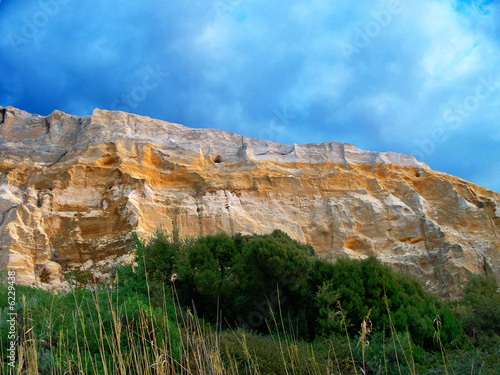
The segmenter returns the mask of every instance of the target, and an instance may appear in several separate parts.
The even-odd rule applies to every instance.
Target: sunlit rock
[[[362,258],[374,254],[399,272],[413,275],[432,292],[444,296],[456,296],[470,273],[494,275],[500,282],[500,195],[450,175],[433,171],[425,164],[405,155],[364,151],[347,144],[335,143],[283,145],[210,129],[195,129],[126,113],[95,110],[93,115],[81,118],[56,111],[47,117],[30,114],[8,106],[0,111],[0,268],[16,270],[19,283],[34,285],[63,283],[63,274],[70,270],[90,273],[95,282],[108,280],[106,270],[130,256],[131,232],[148,237],[160,224],[168,231],[178,226],[182,235],[196,236],[219,232],[266,233],[279,228],[297,240],[311,244],[321,256]]]

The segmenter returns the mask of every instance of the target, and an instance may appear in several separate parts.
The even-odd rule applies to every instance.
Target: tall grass
[[[357,373],[353,356],[350,362],[339,361],[335,353],[347,354],[333,341],[318,344],[302,342],[291,331],[286,329],[281,311],[271,311],[272,325],[268,327],[272,335],[264,336],[238,329],[221,331],[220,326],[211,326],[199,318],[195,311],[182,311],[176,307],[174,316],[169,316],[167,304],[172,303],[165,292],[161,312],[149,305],[133,304],[135,310],[131,311],[128,307],[131,302],[120,304],[117,294],[110,289],[88,292],[74,291],[66,297],[53,296],[27,288],[21,288],[23,293],[22,305],[16,325],[18,339],[16,365],[14,369],[7,367],[5,347],[1,348],[2,374],[48,374],[52,375],[79,374],[211,374],[306,374]],[[60,298],[66,298],[65,310],[55,309],[55,302]],[[264,359],[262,349],[271,354],[274,360]],[[64,323],[55,326],[51,327],[57,319]],[[1,310],[0,319],[6,319]],[[343,343],[351,345],[350,339]]]
[[[387,341],[383,332],[373,332],[369,314],[362,320],[359,337],[350,337],[342,306],[339,302],[337,315],[343,333],[309,343],[299,340],[292,326],[285,326],[280,304],[275,312],[269,307],[268,336],[238,329],[222,329],[223,315],[219,314],[218,323],[212,326],[198,317],[195,309],[181,310],[168,289],[163,288],[162,307],[154,306],[149,298],[147,304],[138,294],[133,298],[121,299],[119,290],[110,288],[88,291],[72,291],[68,296],[56,296],[25,287],[18,287],[20,298],[17,308],[18,314],[16,325],[18,339],[16,368],[9,368],[5,360],[6,356],[5,339],[0,349],[2,374],[45,374],[49,375],[94,374],[110,375],[115,374],[205,374],[209,375],[238,374],[393,374],[456,373],[487,374],[484,361],[476,354],[471,359],[471,365],[464,363],[453,365],[453,358],[466,357],[470,352],[446,351],[440,339],[441,321],[436,319],[436,337],[441,352],[426,354],[427,367],[418,368],[416,364],[417,347],[413,346],[409,332],[402,333],[395,330],[387,300],[387,314],[390,325],[390,334]],[[0,321],[6,321],[5,311],[0,308]]]

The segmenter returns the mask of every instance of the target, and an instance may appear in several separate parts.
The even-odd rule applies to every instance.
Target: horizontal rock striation
[[[311,244],[321,256],[361,258],[374,254],[398,271],[417,277],[432,293],[452,297],[460,295],[460,287],[471,273],[493,275],[500,281],[500,194],[446,174],[433,171],[425,164],[412,157],[393,153],[366,152],[348,144],[334,143],[284,145],[209,129],[195,129],[126,113],[95,110],[92,116],[78,117],[56,111],[47,117],[33,115],[11,107],[0,109],[0,269],[15,269],[20,283],[55,289],[62,288],[62,273],[71,269],[90,272],[99,280],[104,280],[109,267],[130,257],[131,232],[135,231],[144,236],[150,235],[160,224],[168,231],[177,226],[182,234],[194,236],[219,232],[266,233],[279,228],[297,240]]]

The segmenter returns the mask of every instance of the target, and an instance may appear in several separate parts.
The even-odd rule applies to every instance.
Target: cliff
[[[335,143],[283,145],[210,129],[196,129],[121,112],[95,110],[92,116],[78,117],[56,111],[47,117],[33,115],[11,107],[0,108],[0,269],[15,269],[20,283],[56,289],[64,287],[61,276],[64,271],[73,269],[91,272],[97,280],[104,280],[109,267],[128,258],[131,231],[147,236],[161,224],[169,231],[176,225],[182,234],[195,236],[219,232],[267,233],[280,228],[297,240],[311,244],[320,255],[362,257],[374,254],[398,271],[415,276],[432,292],[444,296],[456,296],[470,273],[494,275],[500,282],[500,194],[446,174],[434,171],[412,157],[393,153],[366,152],[348,144]]]

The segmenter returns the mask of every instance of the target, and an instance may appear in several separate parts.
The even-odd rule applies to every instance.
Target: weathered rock
[[[182,234],[194,236],[218,232],[266,233],[280,228],[296,239],[311,244],[320,255],[363,257],[374,254],[397,270],[415,276],[433,293],[455,297],[470,273],[494,275],[500,282],[500,195],[452,176],[434,171],[412,157],[393,153],[366,152],[348,144],[330,143],[288,146],[209,129],[195,129],[125,113],[95,110],[93,115],[81,118],[56,111],[47,117],[29,114],[11,107],[0,110],[3,120],[0,125],[0,268],[16,269],[19,281],[25,284],[36,284],[45,280],[37,271],[39,265],[57,261],[63,269],[96,270],[96,279],[105,279],[105,269],[129,251],[132,230],[146,237],[161,224],[167,231],[177,226]],[[48,277],[49,284],[59,278],[53,268]]]

